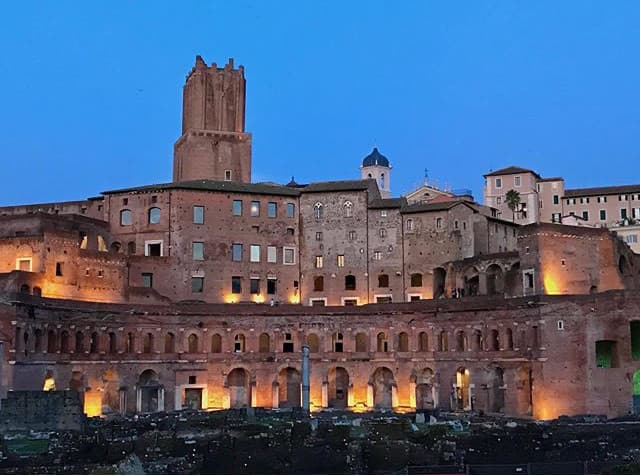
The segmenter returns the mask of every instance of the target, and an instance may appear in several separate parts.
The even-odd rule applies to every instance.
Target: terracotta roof
[[[611,195],[635,193],[640,193],[640,185],[636,184],[637,185],[625,185],[601,187],[574,189],[566,189],[563,197],[597,196],[595,195]]]
[[[102,192],[104,195],[137,192],[151,192],[155,190],[166,190],[179,189],[241,193],[275,195],[298,196],[301,192],[293,188],[280,185],[265,183],[245,183],[225,181],[201,180],[193,180],[195,181],[176,182],[121,189]]]
[[[476,212],[476,210],[473,206],[473,204],[464,200],[453,200],[446,202],[440,202],[434,203],[430,202],[426,203],[420,203],[403,206],[401,210],[402,214],[411,213],[430,212],[443,211],[448,210],[458,205],[463,205],[467,206]]]
[[[508,175],[522,173],[533,173],[536,177],[540,178],[539,174],[532,170],[516,166],[509,166],[495,171],[492,171],[484,175],[484,177],[493,176],[504,175]]]
[[[408,203],[404,197],[399,198],[377,199],[372,200],[369,204],[369,209],[389,209],[400,208]]]
[[[367,179],[365,180],[351,180],[339,181],[317,182],[306,185],[302,190],[303,193],[332,192],[335,191],[351,191],[368,190],[373,186],[377,188],[375,179]]]

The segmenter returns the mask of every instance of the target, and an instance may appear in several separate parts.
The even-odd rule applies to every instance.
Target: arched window
[[[55,353],[57,350],[57,338],[56,334],[54,330],[50,329],[48,332],[47,341],[47,353]]]
[[[513,331],[509,328],[507,329],[506,330],[506,349],[509,350],[513,350],[513,345],[514,347],[513,340]]]
[[[398,349],[396,349],[400,352],[408,352],[409,350],[409,338],[407,333],[405,332],[401,332],[398,336]]]
[[[343,208],[344,210],[344,216],[347,217],[352,217],[353,215],[353,203],[350,201],[346,201],[344,204]]]
[[[236,334],[234,340],[234,352],[238,352],[238,353],[246,351],[245,350],[245,338],[244,334]]]
[[[379,237],[381,238],[385,238],[387,235],[387,230],[385,228],[381,228],[380,230],[379,228]]]
[[[353,275],[349,275],[345,276],[345,290],[356,290],[356,277]]]
[[[498,330],[494,329],[492,329],[490,335],[490,350],[496,351],[500,350],[499,334]]]
[[[114,332],[110,332],[109,335],[109,353],[112,354],[116,354],[117,352],[117,340],[116,335]]]
[[[464,331],[459,331],[456,335],[456,350],[460,352],[466,352],[468,347],[468,344],[467,337]]]
[[[129,332],[127,336],[127,341],[126,352],[129,353],[134,353],[135,351],[135,336],[133,333]]]
[[[90,353],[97,353],[99,349],[99,338],[97,332],[93,332],[91,335],[90,340]]]
[[[188,340],[188,349],[189,353],[198,353],[199,351],[199,345],[198,336],[193,333],[189,335]]]
[[[124,209],[120,211],[120,225],[123,226],[127,226],[132,225],[132,214],[131,210],[127,209]]]
[[[212,335],[211,340],[211,353],[221,353],[222,351],[222,338],[220,334],[217,333]]]
[[[473,336],[474,349],[475,351],[479,351],[484,350],[484,342],[482,332],[479,330],[475,330]]]
[[[136,245],[135,241],[129,241],[127,245],[127,253],[130,255],[135,255],[136,251]]]
[[[63,353],[68,353],[69,351],[69,334],[66,330],[61,333],[61,345],[60,345],[62,354]]]
[[[147,333],[144,338],[143,347],[144,347],[143,352],[146,353],[152,353],[154,350],[154,337],[152,333]]]
[[[380,188],[383,189],[385,188],[385,175],[383,172],[380,176]]]
[[[151,224],[158,224],[160,221],[161,212],[160,208],[156,207],[153,207],[149,209],[148,214],[148,223]]]
[[[380,274],[382,275],[378,275],[378,287],[385,288],[389,287],[389,276],[386,274]]]
[[[368,337],[366,333],[362,332],[356,334],[356,352],[368,352]]]
[[[75,336],[75,352],[78,353],[84,352],[84,336],[82,332],[78,331]]]
[[[423,283],[423,278],[421,273],[414,273],[412,274],[411,275],[411,287],[422,287]]]
[[[270,352],[271,348],[270,343],[270,338],[269,334],[265,333],[262,333],[259,337],[259,352],[262,353],[266,353]]]
[[[414,223],[413,219],[407,219],[406,224],[406,230],[409,231],[413,231],[414,229]]]
[[[165,339],[165,353],[174,353],[175,351],[175,335],[170,332],[166,334]]]
[[[110,250],[112,251],[110,252],[119,253],[121,250],[121,243],[117,241],[114,241],[111,245]]]
[[[426,352],[429,350],[428,339],[428,334],[424,331],[419,333],[419,351],[422,352]]]
[[[317,276],[315,277],[314,278],[314,291],[323,291],[324,289],[324,277],[322,276]]]
[[[377,336],[377,352],[388,352],[388,343],[386,335],[382,332],[380,332]]]
[[[448,337],[447,332],[443,330],[444,331],[441,331],[438,337],[438,350],[441,351],[448,351]]]
[[[316,220],[320,220],[323,218],[324,214],[324,207],[322,203],[318,202],[314,205],[314,216]]]
[[[20,288],[20,293],[25,294],[30,294],[30,289],[29,285],[25,284],[23,284]]]
[[[343,352],[344,350],[343,334],[339,332],[333,334],[333,352]]]
[[[42,337],[42,332],[40,329],[36,329],[35,334],[35,347],[34,351],[37,352],[42,352],[43,348]]]
[[[34,286],[33,289],[33,295],[39,297],[42,295],[42,291],[40,287]]]
[[[106,241],[102,235],[97,235],[97,247],[98,251],[103,252],[107,252],[108,250],[107,242]]]

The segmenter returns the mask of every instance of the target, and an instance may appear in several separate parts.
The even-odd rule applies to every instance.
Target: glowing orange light
[[[264,303],[264,296],[263,296],[260,294],[255,294],[257,295],[253,295],[252,300],[256,303]]]
[[[90,390],[85,392],[84,397],[84,412],[88,418],[89,417],[101,416],[102,412],[102,400],[100,392],[94,390]]]

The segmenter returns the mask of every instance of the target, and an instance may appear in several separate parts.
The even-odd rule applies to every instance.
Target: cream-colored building
[[[484,204],[497,209],[500,217],[506,220],[512,220],[519,224],[542,223],[559,223],[574,224],[577,220],[582,225],[600,227],[615,228],[620,236],[629,236],[628,240],[634,240],[637,235],[633,227],[640,226],[640,185],[628,185],[571,189],[565,189],[565,182],[562,177],[544,178],[533,170],[515,166],[511,166],[485,174]],[[520,196],[520,204],[514,211],[509,208],[506,197],[509,190],[516,190]],[[628,242],[634,251],[639,252],[637,244],[632,241]]]

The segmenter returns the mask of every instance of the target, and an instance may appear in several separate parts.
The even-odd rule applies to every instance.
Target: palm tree
[[[520,193],[512,189],[506,193],[505,199],[508,206],[512,211],[512,218],[515,223],[515,212],[518,208],[520,204]]]

